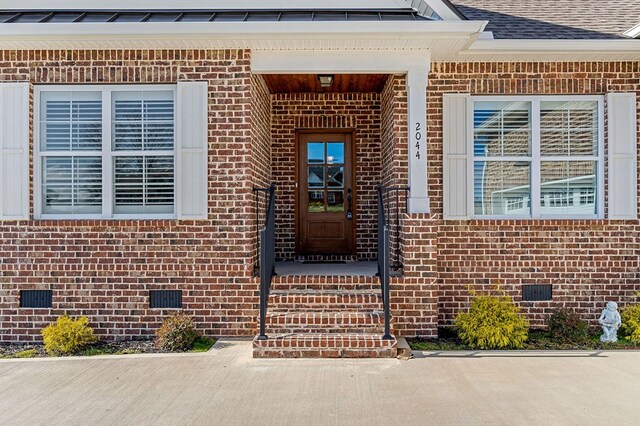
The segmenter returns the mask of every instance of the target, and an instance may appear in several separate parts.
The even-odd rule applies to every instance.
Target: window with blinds
[[[81,89],[77,87],[46,89],[40,91],[39,131],[40,205],[39,211],[43,215],[77,215],[91,217],[105,217],[170,216],[175,214],[175,91],[168,87],[143,88],[111,86],[98,89],[89,86]]]
[[[500,99],[483,97],[473,97],[473,183],[474,217],[577,217],[594,218],[602,215],[602,194],[603,178],[601,98],[586,97],[513,97]]]
[[[172,92],[117,92],[113,94],[112,121],[112,146],[114,158],[114,214],[143,213],[147,214],[162,213],[174,213],[174,105]]]

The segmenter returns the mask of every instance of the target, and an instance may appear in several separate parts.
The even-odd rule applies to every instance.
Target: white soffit
[[[411,21],[407,22],[376,22],[375,26],[368,22],[289,22],[267,23],[263,22],[213,23],[191,23],[187,25],[176,23],[42,24],[10,24],[0,25],[0,49],[188,49],[192,48],[207,49],[301,50],[431,50],[434,60],[469,47],[486,25],[486,21],[459,21],[455,22],[433,21]]]

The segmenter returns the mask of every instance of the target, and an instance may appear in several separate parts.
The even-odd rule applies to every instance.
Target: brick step
[[[310,311],[308,312],[295,312],[279,313],[269,312],[267,316],[266,323],[267,334],[316,333],[383,333],[384,329],[384,315],[382,311],[372,312],[347,312],[343,311],[335,312],[318,312]]]
[[[397,354],[397,341],[395,337],[390,340],[383,340],[381,334],[359,333],[329,334],[323,333],[303,333],[295,334],[271,335],[268,340],[259,340],[255,338],[253,342],[253,358],[395,358]]]
[[[272,281],[271,288],[272,291],[300,290],[317,291],[372,291],[380,289],[379,277],[363,276],[275,276]]]
[[[334,311],[356,311],[361,312],[381,310],[383,307],[380,291],[364,290],[347,291],[343,290],[277,290],[270,293],[269,308],[269,313],[321,311],[327,312]]]

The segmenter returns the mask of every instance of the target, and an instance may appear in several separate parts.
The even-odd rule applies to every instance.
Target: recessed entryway
[[[354,161],[352,150],[352,133],[332,131],[298,132],[297,227],[297,254],[302,255],[355,255],[356,192],[353,175]]]

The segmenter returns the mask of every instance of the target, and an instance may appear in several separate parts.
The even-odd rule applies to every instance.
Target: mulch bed
[[[81,351],[78,355],[83,355],[87,356],[96,355],[119,354],[156,353],[162,352],[154,345],[153,340],[140,340],[138,341],[126,341],[104,342],[98,342],[87,347]],[[28,357],[45,357],[47,356],[42,343],[0,343],[0,357],[10,357],[18,353],[30,350],[34,350],[38,353]]]
[[[547,331],[541,330],[530,330],[529,337],[522,350],[618,350],[622,349],[629,350],[640,350],[640,346],[636,345],[629,341],[622,339],[615,343],[604,343],[599,340],[599,334],[595,332],[586,340],[579,342],[560,342],[553,339]],[[413,350],[434,351],[474,350],[459,339],[454,331],[450,329],[439,329],[439,337],[436,339],[407,339],[410,346]]]

